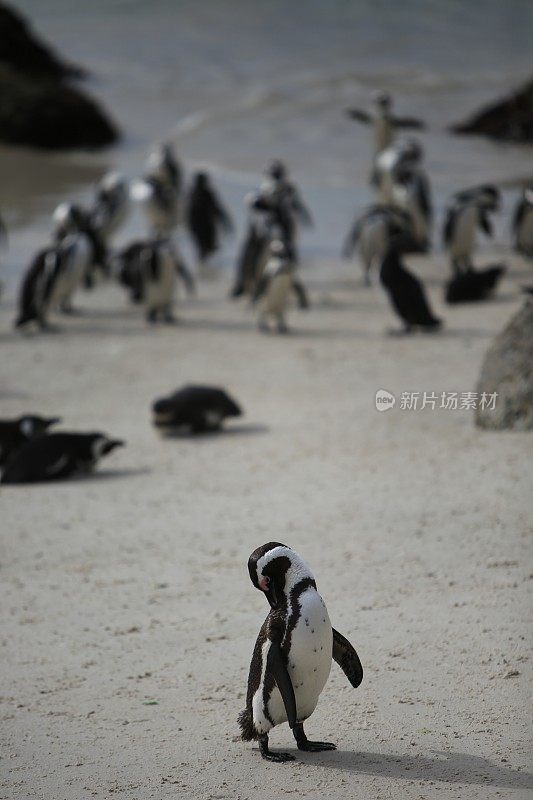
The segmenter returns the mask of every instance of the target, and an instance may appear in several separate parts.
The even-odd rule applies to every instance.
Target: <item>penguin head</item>
[[[117,447],[126,445],[124,441],[111,439],[102,434],[94,434],[91,443],[91,455],[94,462],[103,456],[108,454]]]
[[[374,103],[378,108],[382,110],[389,110],[392,104],[392,99],[389,93],[385,91],[375,91],[372,98]]]
[[[265,170],[265,174],[271,177],[276,181],[283,180],[287,175],[287,171],[286,167],[282,161],[278,159],[274,159],[274,160],[270,162]]]
[[[278,542],[270,542],[254,550],[248,561],[248,569],[253,585],[260,590],[264,592],[270,605],[274,607],[279,605],[283,597],[287,597],[293,587],[303,579],[311,580],[314,585],[314,577],[309,567],[297,553],[289,547]]]
[[[62,421],[60,418],[43,418],[38,416],[28,415],[23,415],[18,421],[19,428],[21,432],[26,438],[30,438],[44,431],[49,427]]]
[[[209,178],[207,173],[203,172],[198,172],[195,177],[195,184],[197,188],[203,189],[208,187],[209,183]]]

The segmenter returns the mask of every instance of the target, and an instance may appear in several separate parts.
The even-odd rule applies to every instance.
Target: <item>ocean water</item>
[[[83,85],[106,105],[125,134],[121,144],[104,153],[39,154],[2,146],[3,180],[0,189],[0,209],[13,230],[9,255],[1,259],[8,277],[19,272],[39,237],[46,238],[51,211],[61,199],[86,199],[95,180],[107,169],[119,168],[132,178],[140,173],[147,149],[156,141],[172,140],[189,173],[200,167],[209,169],[242,228],[242,196],[258,182],[263,165],[274,156],[286,160],[312,208],[317,227],[303,240],[310,253],[338,253],[341,240],[356,211],[372,199],[367,184],[371,146],[370,130],[344,117],[343,110],[351,105],[365,106],[375,88],[388,89],[394,96],[397,113],[424,118],[429,129],[421,134],[438,213],[451,192],[475,182],[493,180],[510,185],[533,174],[532,147],[496,144],[478,137],[453,137],[446,127],[525,80],[533,71],[533,4],[528,0],[404,0],[400,4],[384,0],[205,0],[93,0],[85,5],[67,0],[19,0],[13,4],[31,19],[36,30],[56,45],[62,55],[89,68],[91,76]],[[497,235],[505,241],[508,218],[516,192],[508,191]],[[139,234],[141,221],[134,218],[124,236]]]

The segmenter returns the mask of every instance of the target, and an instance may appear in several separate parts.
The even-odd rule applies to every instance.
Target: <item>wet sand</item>
[[[58,484],[1,488],[3,613],[2,632],[3,685],[1,710],[4,746],[1,798],[238,798],[242,800],[288,796],[303,798],[530,798],[527,773],[530,736],[526,684],[532,670],[528,642],[530,611],[530,476],[524,467],[531,438],[523,434],[482,432],[474,428],[472,411],[374,409],[374,391],[473,391],[487,344],[522,302],[517,288],[532,272],[518,259],[494,302],[449,310],[442,303],[443,258],[411,261],[427,281],[434,306],[448,324],[440,336],[393,337],[384,333],[396,323],[379,291],[362,288],[355,265],[323,264],[304,270],[314,306],[308,313],[292,312],[290,336],[263,336],[255,332],[250,310],[227,301],[227,279],[201,284],[196,299],[180,303],[178,326],[147,328],[138,309],[128,306],[120,289],[107,286],[79,297],[80,315],[59,321],[61,332],[23,337],[9,331],[14,309],[4,300],[0,313],[2,415],[33,411],[63,416],[65,428],[100,429],[127,440],[91,477]],[[266,764],[253,745],[238,742],[237,715],[244,704],[247,670],[255,638],[267,609],[264,598],[251,586],[245,565],[253,548],[274,538],[295,547],[313,568],[334,625],[356,645],[366,672],[361,688],[353,691],[335,663],[317,709],[305,728],[310,737],[336,741],[336,753],[300,754],[292,765]],[[193,381],[224,385],[247,411],[222,434],[192,439],[161,439],[150,426],[149,404],[157,395]],[[271,734],[271,747],[295,750],[286,724]]]

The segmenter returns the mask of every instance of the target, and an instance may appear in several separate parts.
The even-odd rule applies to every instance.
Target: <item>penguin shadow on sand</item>
[[[343,751],[337,750],[322,754],[314,754],[298,753],[298,759],[310,766],[314,765],[361,774],[367,774],[387,778],[456,784],[465,784],[514,789],[533,790],[533,774],[502,766],[482,757],[460,752],[455,753],[435,751],[431,756],[371,752]]]
[[[215,429],[209,429],[192,433],[185,430],[179,430],[158,431],[162,440],[170,440],[193,441],[195,442],[208,441],[220,438],[222,439],[234,437],[259,435],[268,433],[270,430],[269,426],[259,423],[252,423],[246,424],[241,424],[225,426]]]

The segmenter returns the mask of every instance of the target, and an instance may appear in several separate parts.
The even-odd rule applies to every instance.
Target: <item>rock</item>
[[[455,133],[466,134],[477,134],[500,140],[526,143],[533,142],[533,79],[519,89],[501,100],[485,107],[465,122],[452,126],[450,130]]]
[[[480,397],[483,392],[489,394],[498,393],[494,409],[481,408],[479,402],[476,414],[476,424],[480,427],[488,429],[533,430],[533,301],[528,299],[523,307],[512,319],[491,345],[485,357],[477,389]]]
[[[31,32],[30,27],[24,18],[18,13],[5,4],[0,2],[0,62],[8,65],[20,72],[27,75],[59,79],[70,76],[80,76],[85,73],[80,67],[63,62],[46,44],[42,42]]]
[[[34,37],[24,19],[4,4],[0,2],[0,141],[10,144],[24,145],[48,149],[97,148],[112,144],[118,137],[117,129],[97,103],[77,88],[68,84],[66,79],[82,76],[81,70],[60,60],[49,48]]]
[[[0,139],[9,144],[27,145],[41,148],[56,149],[99,147],[111,144],[117,137],[117,131],[95,102],[76,89],[60,82],[48,80],[32,80],[5,66],[0,66]]]

